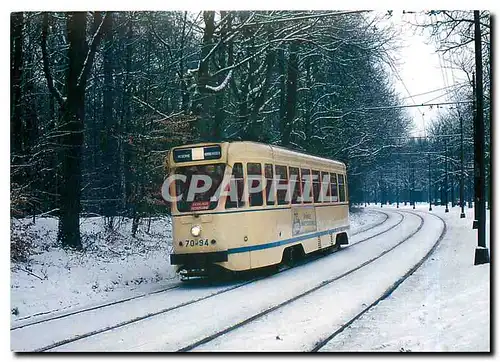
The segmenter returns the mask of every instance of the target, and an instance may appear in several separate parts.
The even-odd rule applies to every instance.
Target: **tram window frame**
[[[330,181],[331,177],[329,172],[322,171],[321,174],[321,184],[320,195],[324,195],[325,199],[324,197],[323,203],[327,203],[331,202],[331,192]],[[326,189],[326,193],[322,192],[325,187]],[[325,182],[325,176],[327,176]]]
[[[311,170],[309,169],[302,168],[300,169],[301,183],[301,192],[303,203],[312,203],[313,201],[313,191],[311,175]],[[308,197],[304,196],[305,183],[307,182],[307,177],[308,177],[311,184]],[[307,175],[303,174],[307,172]]]
[[[275,188],[273,187],[274,171],[274,166],[275,165],[266,163],[264,166],[265,190],[265,195],[266,205],[268,206],[272,206],[276,205],[276,201]],[[272,195],[272,202],[270,199],[270,195]]]
[[[346,200],[345,183],[345,179],[343,174],[338,174],[338,179],[339,197],[339,202],[345,202]]]
[[[242,162],[236,162],[232,167],[231,178],[234,178],[235,181],[234,184],[237,190],[237,201],[232,201],[229,194],[226,197],[225,209],[240,208],[245,206],[244,193],[244,171]],[[230,181],[229,186],[234,185]],[[235,174],[239,171],[239,175]]]
[[[300,198],[302,194],[301,186],[301,183],[299,178],[300,176],[299,168],[297,167],[289,167],[289,185],[291,188],[291,193],[292,195],[291,200],[291,204],[300,204],[299,200],[299,196]],[[295,181],[292,181],[292,175],[295,175]],[[291,173],[294,172],[296,173]]]
[[[344,187],[345,199],[347,203],[349,200],[349,194],[347,180],[347,174],[344,174]]]
[[[257,162],[249,162],[246,164],[247,174],[247,184],[248,190],[254,186],[249,183],[255,181],[259,182],[256,178],[254,179],[249,176],[260,176],[260,184],[262,185],[263,180],[262,179],[262,164]],[[258,193],[252,193],[248,192],[248,203],[250,207],[259,206],[264,206],[264,199],[263,195],[264,191],[263,189]],[[254,173],[253,169],[251,174],[250,171],[250,167],[255,167],[259,169],[258,173]]]
[[[289,201],[287,199],[287,194],[289,190],[290,184],[289,186],[288,167],[284,165],[275,165],[275,172],[276,176],[280,176],[279,180],[279,184],[282,185],[287,185],[287,189],[286,190],[282,189],[276,190],[276,194],[277,204],[280,205],[289,205]],[[284,178],[281,177],[284,175]]]
[[[311,170],[312,190],[314,203],[320,203],[324,201],[319,200],[320,190],[321,181],[320,180],[321,175],[320,171],[316,170]],[[313,177],[317,175],[316,179]]]
[[[330,173],[330,177],[331,197],[331,202],[339,202],[338,188],[337,175],[336,173]]]

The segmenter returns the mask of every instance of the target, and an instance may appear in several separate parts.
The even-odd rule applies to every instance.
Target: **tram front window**
[[[186,176],[186,181],[176,180],[176,194],[179,199],[177,201],[177,207],[179,212],[186,212],[206,210],[211,210],[217,208],[218,200],[212,201],[211,199],[215,194],[219,187],[223,179],[225,166],[222,162],[217,164],[177,167],[174,174]]]

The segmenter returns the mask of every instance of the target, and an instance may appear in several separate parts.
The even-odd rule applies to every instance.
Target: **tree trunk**
[[[103,185],[104,192],[100,195],[104,197],[104,202],[102,212],[105,216],[113,216],[117,214],[117,204],[115,200],[117,197],[117,169],[118,163],[116,157],[117,153],[116,130],[116,124],[113,116],[114,98],[114,83],[113,79],[114,61],[115,55],[113,49],[113,16],[110,14],[103,23],[104,44],[103,61],[103,73],[104,77],[103,98],[103,115],[102,119],[103,123],[102,136],[102,165],[104,166]]]
[[[81,209],[81,171],[85,102],[85,94],[86,78],[91,67],[96,49],[102,34],[101,27],[94,35],[92,45],[89,52],[86,40],[86,12],[72,12],[67,15],[68,55],[68,67],[66,77],[66,83],[67,97],[62,106],[62,120],[60,142],[61,149],[60,153],[62,168],[60,191],[60,213],[58,239],[64,247],[69,247],[80,250],[82,246],[80,237],[79,216]],[[94,24],[101,24],[102,15],[98,12],[94,12]]]
[[[132,80],[130,75],[132,66],[132,53],[133,27],[132,18],[129,17],[127,26],[126,45],[125,75],[123,85],[122,108],[120,130],[121,135],[120,139],[119,156],[119,160],[120,168],[119,172],[120,176],[120,184],[121,206],[122,210],[128,210],[130,190],[130,182],[131,178],[130,173],[130,162],[129,149],[127,136],[129,124],[131,119],[131,104],[130,95],[132,88]]]
[[[189,93],[187,88],[186,81],[183,79],[184,75],[184,48],[186,31],[187,11],[185,11],[184,14],[182,29],[181,41],[179,57],[179,69],[181,92],[181,109],[187,114],[189,110]]]
[[[193,106],[193,112],[198,118],[199,141],[204,141],[210,139],[210,127],[211,127],[208,116],[209,116],[209,103],[210,105],[209,95],[205,86],[208,84],[209,78],[209,61],[208,56],[211,49],[213,36],[215,29],[215,11],[204,11],[203,15],[205,26],[198,73],[197,90]]]
[[[135,238],[138,227],[140,219],[139,214],[135,212],[134,213],[132,224],[132,236]]]
[[[21,12],[11,13],[11,32],[12,36],[11,45],[11,111],[11,156],[19,156],[22,152],[23,127],[21,115],[21,84],[23,72],[23,52],[22,48],[23,38],[23,13]]]
[[[283,106],[285,106],[285,117],[280,121],[282,122],[281,129],[281,135],[282,145],[286,147],[291,144],[291,134],[293,127],[293,122],[296,114],[297,94],[298,70],[297,42],[292,42],[290,46],[287,68],[286,98]]]
[[[68,15],[67,24],[69,46],[68,53],[68,60],[69,64],[66,78],[67,92],[67,100],[64,106],[61,143],[62,179],[60,191],[61,199],[59,229],[58,237],[64,247],[69,247],[77,249],[81,249],[79,222],[79,214],[81,210],[81,159],[83,140],[84,108],[84,88],[78,86],[78,78],[82,70],[87,51],[86,36],[86,13],[76,12]]]
[[[225,117],[224,101],[225,99],[225,92],[217,92],[215,96],[215,108],[212,131],[211,132],[211,140],[217,142],[221,142],[223,135],[223,128]],[[228,48],[226,44],[222,44],[219,48],[219,52],[218,56],[219,60],[219,67],[223,68],[227,66],[226,60],[228,53]],[[225,38],[227,36],[227,32],[231,27],[231,17],[227,21],[226,25],[223,26],[221,30],[221,38]],[[219,85],[224,79],[225,75],[221,74],[217,80]],[[221,10],[221,18],[224,18],[229,14],[226,12]]]

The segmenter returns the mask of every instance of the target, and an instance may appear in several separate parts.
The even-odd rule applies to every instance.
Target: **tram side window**
[[[321,189],[320,196],[320,198],[322,194],[323,198],[324,198],[322,202],[331,202],[331,197],[330,178],[330,174],[327,172],[321,172]]]
[[[319,200],[320,190],[320,181],[321,183],[320,176],[320,172],[318,171],[312,170],[312,184],[314,201],[315,203],[320,202],[322,202],[322,200]]]
[[[344,181],[344,175],[340,174],[339,173],[338,178],[339,196],[340,202],[345,202],[346,200],[345,196]]]
[[[246,204],[245,203],[243,197],[244,183],[243,172],[243,168],[242,163],[234,163],[232,170],[232,179],[235,182],[230,182],[230,186],[235,185],[236,187],[236,192],[234,196],[238,196],[236,200],[232,200],[230,196],[232,193],[230,192],[226,199],[226,206],[225,204],[226,209],[242,207]]]
[[[309,169],[301,169],[301,190],[303,197],[303,202],[306,203],[311,203],[313,199],[312,196],[312,187],[310,171]],[[308,183],[307,188],[306,187],[306,182]]]
[[[275,205],[274,188],[272,187],[273,183],[273,165],[271,164],[265,164],[265,172],[264,170],[266,181],[266,197],[267,205]]]
[[[262,168],[260,163],[248,163],[247,166],[248,185],[249,193],[249,206],[263,206],[263,192],[261,183],[262,181]],[[261,191],[255,191],[253,190],[260,190]]]
[[[330,176],[331,184],[331,192],[332,202],[337,202],[339,201],[338,198],[337,179],[337,175],[335,173],[331,173],[331,178]]]
[[[279,185],[287,185],[288,183],[288,178],[287,167],[285,166],[276,165],[276,177],[279,178]],[[285,205],[289,203],[287,199],[286,198],[287,190],[285,189],[278,189],[277,187],[277,197],[278,205]]]
[[[290,172],[290,185],[292,193],[291,204],[296,204],[300,203],[298,199],[301,195],[301,190],[299,178],[299,169],[297,168],[291,167],[289,168]]]

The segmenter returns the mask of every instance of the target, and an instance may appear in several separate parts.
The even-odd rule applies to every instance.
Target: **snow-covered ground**
[[[101,303],[105,301],[153,291],[177,281],[174,271],[170,265],[168,256],[171,244],[171,220],[167,217],[152,219],[148,233],[148,219],[142,219],[135,238],[131,234],[131,220],[115,218],[113,231],[106,231],[104,218],[98,217],[82,218],[81,225],[83,252],[64,250],[57,246],[57,218],[38,218],[34,225],[31,219],[16,220],[16,229],[24,228],[33,241],[33,252],[28,261],[11,263],[11,321],[22,320],[36,314],[75,308]]]
[[[490,264],[474,265],[474,254],[477,243],[477,230],[472,230],[473,209],[465,209],[466,219],[459,219],[460,207],[449,208],[449,213],[444,213],[444,207],[434,207],[432,212],[444,218],[447,224],[447,233],[436,250],[426,262],[388,297],[382,301],[325,346],[322,350],[330,352],[339,351],[490,351]],[[417,205],[417,209],[428,211],[428,204]],[[489,222],[487,222],[487,237],[489,233]]]
[[[32,219],[14,220],[14,229],[17,234],[22,230],[33,240],[33,253],[27,262],[11,262],[11,322],[20,321],[49,312],[55,312],[99,304],[112,300],[152,292],[179,281],[169,261],[169,252],[171,245],[171,221],[169,217],[152,218],[148,233],[148,219],[142,219],[135,238],[131,234],[131,219],[115,218],[113,231],[105,230],[105,218],[97,217],[83,218],[81,222],[82,240],[85,252],[78,252],[60,249],[57,245],[57,218],[37,218],[34,225]],[[351,213],[351,229],[355,231],[383,220],[385,216],[376,212],[360,212]]]
[[[446,218],[448,233],[430,258],[389,296],[325,346],[323,351],[440,351],[489,351],[489,307],[489,265],[473,266],[476,232],[471,229],[472,209],[466,209],[467,219],[459,219],[459,207],[451,208],[447,215],[443,207],[434,207],[434,213]],[[57,249],[55,237],[58,222],[54,219],[40,219],[28,229],[37,235],[34,249],[38,252],[28,262],[11,264],[11,310],[17,307],[17,315],[11,314],[11,321],[14,325],[36,319],[32,315],[52,310],[60,312],[159,290],[169,285],[178,284],[178,280],[168,262],[171,227],[169,218],[153,219],[148,233],[147,219],[141,223],[136,239],[130,236],[130,220],[122,220],[113,233],[105,232],[103,218],[87,218],[82,221],[85,254]],[[100,350],[98,346],[113,346],[119,350],[168,350],[186,345],[212,330],[219,330],[287,297],[295,295],[307,288],[377,253],[409,233],[418,225],[418,218],[411,216],[408,221],[377,241],[354,245],[361,236],[352,237],[353,247],[327,257],[207,300],[115,331],[111,334],[105,333],[93,343],[91,338],[67,346],[65,350]],[[413,265],[431,246],[442,224],[434,217],[426,216],[424,227],[411,244],[396,249],[376,263],[355,273],[340,283],[334,283],[312,297],[303,298],[276,313],[205,346],[205,350],[231,350],[243,346],[236,341],[254,341],[247,346],[253,350],[283,350],[308,349],[315,335],[328,335],[337,323],[345,323],[344,317],[363,303],[370,303],[385,283],[392,283],[400,272],[391,266],[396,265],[404,272],[406,265]],[[192,298],[210,293],[209,288],[195,289],[167,295],[158,294],[147,299],[147,307],[138,300],[121,306],[123,316],[156,306],[163,308],[176,303],[176,298]],[[395,207],[378,206],[350,213],[352,234],[386,218],[376,211],[397,211]],[[330,304],[342,311],[337,317],[319,318],[323,307]],[[189,323],[187,316],[197,315],[199,309],[214,311],[198,318],[196,323]],[[175,325],[167,339],[169,348],[156,332],[168,333],[164,325]],[[95,311],[100,314],[120,318],[118,309],[110,309],[111,314]],[[129,341],[124,348],[116,347],[116,339]],[[253,303],[236,303],[255,295]],[[388,222],[394,224],[398,217],[392,212]],[[224,313],[216,312],[222,302],[226,306]],[[427,204],[417,205],[417,210],[427,211]],[[105,325],[113,325],[112,321],[96,318]],[[15,340],[13,344],[33,339],[25,338]],[[137,332],[141,337],[140,341],[133,338]],[[276,282],[284,287],[276,291]],[[349,295],[354,290],[366,292]],[[288,327],[301,325],[300,330]],[[179,334],[185,337],[176,342]],[[86,327],[81,321],[78,327]]]
[[[136,300],[72,316],[69,320],[54,320],[46,324],[38,324],[28,328],[20,328],[11,333],[11,347],[15,350],[33,350],[89,333],[95,330],[104,330],[109,327],[138,316],[155,314],[154,318],[147,318],[122,327],[82,339],[56,348],[50,351],[173,351],[253,315],[275,304],[292,297],[315,285],[320,285],[326,276],[339,275],[348,268],[370,257],[374,251],[384,250],[384,244],[395,244],[398,235],[413,230],[418,223],[418,219],[414,216],[409,224],[401,225],[380,243],[372,244],[372,248],[363,248],[354,244],[367,235],[359,235],[352,237],[353,247],[292,269],[245,285],[212,298],[205,298],[199,302],[174,309],[171,308],[184,302],[213,294],[214,289],[226,289],[224,283],[219,287],[183,285],[180,289],[148,296],[142,300]],[[389,224],[396,224],[401,218],[395,213],[390,219]],[[387,230],[387,224],[377,227],[378,231]],[[376,234],[371,229],[370,234]],[[45,333],[49,328],[51,333]]]
[[[379,210],[366,209],[362,207],[356,207],[351,210],[349,214],[351,233],[359,231],[371,226],[377,223],[384,221],[387,217],[382,213],[378,212]]]

